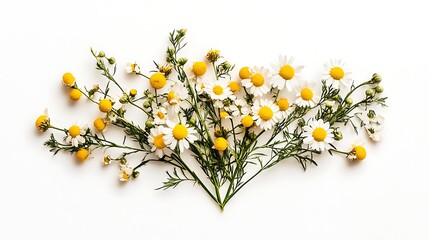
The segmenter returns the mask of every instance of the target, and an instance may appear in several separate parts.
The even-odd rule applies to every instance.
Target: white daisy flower
[[[250,111],[249,107],[247,103],[244,99],[236,99],[230,106],[225,108],[228,111],[232,113],[230,114],[234,117],[236,117],[242,115],[248,115],[248,114]]]
[[[330,148],[329,144],[333,142],[334,140],[333,130],[330,128],[330,124],[328,122],[324,123],[322,119],[318,119],[320,120],[310,120],[309,124],[308,125],[303,127],[304,132],[303,135],[305,137],[303,141],[305,145],[306,144],[309,144],[310,149],[312,149],[318,151],[322,151],[326,150]]]
[[[207,94],[214,100],[224,100],[228,98],[232,95],[232,92],[228,86],[228,81],[225,79],[219,79],[221,80],[211,81],[206,81],[204,85],[204,89]]]
[[[220,100],[216,100],[215,102],[214,100],[213,106],[216,108],[223,108],[224,106],[223,102]]]
[[[126,72],[129,73],[140,73],[140,68],[138,64],[136,63],[127,63],[125,69]]]
[[[295,58],[291,57],[289,59],[285,56],[279,56],[279,60],[277,64],[272,64],[272,68],[275,74],[273,76],[273,87],[277,88],[280,90],[284,89],[286,87],[288,91],[292,91],[293,88],[296,83],[296,82],[300,80],[300,74],[303,68],[303,66],[297,66],[293,64]]]
[[[68,133],[68,134],[66,138],[66,142],[69,142],[73,145],[71,146],[78,147],[80,143],[81,144],[85,143],[85,138],[81,135],[84,135],[87,127],[82,127],[78,125],[73,125],[69,128]]]
[[[133,173],[133,169],[131,168],[126,164],[121,164],[119,165],[120,167],[119,180],[122,182],[127,182],[132,174]]]
[[[371,123],[367,125],[365,125],[365,130],[366,128],[369,137],[374,141],[380,141],[381,137],[381,133],[380,132],[382,128],[383,127],[379,124],[375,123]]]
[[[314,85],[313,84],[306,81],[302,81],[299,86],[298,85],[296,89],[297,95],[296,93],[297,98],[295,101],[296,104],[301,107],[313,107],[319,102],[320,98],[321,97],[316,94]]]
[[[249,79],[246,79],[242,80],[242,85],[248,89],[250,93],[257,97],[262,96],[270,91],[271,86],[270,85],[269,70],[263,67],[253,67],[255,68],[250,69],[251,75]]]
[[[188,98],[188,92],[186,88],[181,84],[177,83],[172,86],[167,95],[167,100],[164,105],[168,107],[174,111],[175,113],[179,113],[180,108],[185,108],[189,107],[185,100],[186,99]]]
[[[168,120],[166,121],[167,127],[161,131],[165,134],[164,138],[166,146],[167,144],[173,151],[178,145],[180,152],[182,152],[190,147],[189,143],[192,143],[198,139],[194,134],[197,133],[195,129],[186,124],[186,119],[182,118],[175,121]]]
[[[259,99],[261,100],[256,100],[253,106],[252,107],[252,111],[256,125],[260,127],[260,128],[264,130],[268,130],[272,128],[279,120],[281,117],[281,113],[279,112],[279,108],[272,100],[266,99]]]
[[[283,119],[287,117],[293,110],[293,108],[294,107],[290,106],[289,100],[285,97],[281,97],[277,100],[276,104],[279,108],[279,112],[281,113],[281,118]]]
[[[154,123],[157,125],[165,124],[167,117],[167,110],[165,108],[161,107],[154,109],[153,112]]]
[[[348,72],[345,68],[344,70],[344,64],[341,60],[337,59],[332,59],[329,64],[325,64],[325,70],[326,70],[323,74],[324,80],[326,80],[326,84],[331,86],[336,89],[340,88],[340,84],[344,86],[345,87],[349,87],[352,81],[350,76],[352,72]]]
[[[161,125],[160,127],[151,129],[150,134],[148,138],[149,143],[152,145],[151,151],[156,153],[155,154],[160,158],[161,158],[164,156],[166,148],[166,146],[164,138],[163,128]]]

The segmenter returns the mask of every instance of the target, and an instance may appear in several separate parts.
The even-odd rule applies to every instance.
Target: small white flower
[[[165,108],[161,107],[154,109],[153,112],[154,123],[157,125],[165,124],[167,117],[167,110]]]
[[[127,63],[125,69],[126,72],[129,73],[140,73],[140,68],[138,64],[136,63]]]
[[[185,100],[188,98],[188,92],[186,88],[181,83],[177,83],[172,86],[167,95],[167,100],[164,105],[171,109],[176,113],[178,113],[179,112],[181,108],[188,108],[188,105]]]
[[[161,158],[164,156],[166,148],[166,146],[164,138],[165,134],[163,132],[163,128],[161,125],[160,127],[151,129],[150,134],[148,138],[149,143],[152,145],[151,151],[156,153],[155,154],[160,158]]]
[[[204,85],[204,89],[206,93],[210,96],[211,99],[216,100],[224,100],[228,98],[233,94],[228,86],[228,81],[225,79],[219,79],[221,80],[211,81],[206,81]]]
[[[236,99],[233,104],[232,104],[228,107],[224,108],[228,111],[230,111],[232,116],[235,117],[242,115],[248,115],[248,114],[250,111],[249,107],[247,103],[244,99]]]
[[[167,144],[173,151],[178,145],[180,152],[182,152],[190,147],[189,143],[192,143],[198,139],[194,134],[197,133],[195,129],[186,124],[186,118],[182,118],[179,120],[178,118],[176,121],[166,120],[167,127],[161,131],[165,134],[164,138],[166,146]]]
[[[373,110],[365,110],[365,108],[362,108],[362,111],[356,114],[362,122],[366,125],[373,123],[382,124],[384,123],[384,118],[381,114],[377,113]]]
[[[305,137],[303,141],[305,143],[303,144],[308,144],[311,150],[312,149],[318,151],[322,151],[326,150],[330,148],[329,144],[333,142],[334,141],[333,137],[333,131],[330,127],[330,125],[328,122],[324,123],[322,119],[317,120],[313,119],[314,120],[310,120],[308,125],[303,127],[304,132],[303,135]]]
[[[374,141],[380,141],[381,139],[381,135],[380,130],[381,132],[382,126],[380,124],[376,123],[371,123],[367,125],[365,125],[365,130],[366,128],[369,137]]]
[[[250,78],[248,79],[243,79],[242,81],[242,85],[248,89],[250,93],[257,97],[262,96],[270,91],[271,87],[270,84],[271,84],[269,76],[269,70],[263,67],[255,67],[249,70],[251,74]]]
[[[327,70],[323,73],[323,77],[326,82],[327,85],[331,85],[333,88],[338,89],[341,83],[344,87],[349,87],[351,83],[351,72],[346,71],[346,69],[344,69],[344,64],[341,60],[337,59],[332,59],[329,63],[325,64],[325,70]]]
[[[260,100],[256,100],[254,105],[252,107],[252,111],[256,125],[260,127],[260,128],[264,130],[268,130],[272,128],[279,120],[281,118],[281,114],[279,111],[279,107],[271,100],[266,99],[262,99]]]
[[[133,173],[133,169],[131,168],[126,164],[120,164],[120,168],[119,179],[121,182],[127,182],[132,174]]]
[[[66,138],[66,142],[69,142],[73,145],[71,146],[78,147],[80,143],[81,144],[85,143],[85,138],[81,135],[84,135],[86,131],[87,127],[86,126],[82,127],[77,124],[73,125],[69,128],[67,137]]]
[[[288,91],[292,91],[293,88],[296,83],[296,82],[300,80],[300,74],[303,68],[303,66],[297,66],[293,64],[295,58],[291,57],[289,59],[285,56],[279,56],[279,60],[277,64],[272,64],[272,68],[274,72],[273,79],[273,87],[277,88],[280,90],[284,89],[286,87]]]
[[[301,81],[300,85],[296,87],[296,95],[297,99],[295,101],[296,104],[301,107],[313,107],[319,102],[320,98],[321,97],[316,94],[313,84],[306,81]]]

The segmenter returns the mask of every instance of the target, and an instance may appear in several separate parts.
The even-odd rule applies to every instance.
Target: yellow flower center
[[[366,157],[366,149],[362,146],[355,146],[353,150],[354,150],[355,154],[357,160],[364,160]]]
[[[108,99],[102,99],[101,101],[100,99],[99,105],[99,109],[101,112],[105,112],[105,113],[110,111],[112,108],[112,104],[110,100]]]
[[[242,122],[243,126],[247,128],[252,126],[254,121],[253,122],[253,118],[250,116],[248,115],[246,116],[241,119],[241,124]]]
[[[165,146],[164,140],[163,138],[164,134],[160,134],[154,137],[154,143],[153,141],[154,146],[158,149],[162,149],[165,148],[166,144]]]
[[[77,137],[80,133],[80,131],[81,131],[79,126],[74,125],[70,127],[68,131],[70,136],[73,138]]]
[[[78,101],[81,97],[82,95],[81,91],[80,91],[77,89],[72,89],[69,93],[69,95],[70,99],[74,101]]]
[[[152,75],[149,80],[152,87],[156,89],[160,89],[164,87],[166,84],[166,79],[163,73],[157,72]]]
[[[327,131],[324,128],[318,127],[314,129],[312,135],[314,139],[315,140],[319,142],[324,141],[327,135]]]
[[[223,89],[221,86],[217,85],[213,87],[213,92],[217,95],[222,95],[224,90]]]
[[[289,107],[289,103],[287,99],[286,98],[282,98],[278,100],[276,104],[277,104],[280,110],[280,111],[284,111],[288,109]]]
[[[96,130],[97,129],[99,131],[103,131],[105,129],[106,125],[103,118],[98,118],[94,120],[93,124]]]
[[[174,105],[178,103],[177,102],[172,100],[175,100],[175,91],[170,91],[167,96],[167,100],[170,105]]]
[[[223,119],[224,119],[230,115],[226,112],[224,111],[223,111],[221,112],[220,113],[220,118]]]
[[[271,119],[272,119],[274,113],[273,112],[270,107],[267,106],[261,107],[258,113],[259,117],[265,121],[267,121]]]
[[[233,93],[234,93],[240,90],[240,86],[238,82],[232,81],[228,84],[228,86]]]
[[[40,129],[44,123],[45,124],[47,122],[48,116],[46,115],[42,115],[40,116],[39,116],[36,120],[35,124],[36,128]]]
[[[129,176],[125,171],[121,171],[121,179],[119,180],[126,182],[129,180]]]
[[[240,69],[239,73],[239,77],[242,79],[249,79],[251,75],[250,70],[249,72],[249,67],[244,67]]]
[[[83,148],[79,149],[76,153],[76,159],[80,161],[80,162],[84,162],[88,157],[89,155],[89,151],[86,149]]]
[[[303,88],[301,91],[301,98],[306,101],[308,101],[312,100],[313,96],[313,93],[311,89],[307,88]]]
[[[136,64],[131,64],[131,66],[130,66],[132,71],[134,72],[135,70]]]
[[[263,85],[265,81],[263,76],[259,73],[252,75],[251,77],[251,81],[254,86],[259,87]]]
[[[207,66],[205,62],[196,62],[193,64],[192,71],[196,76],[201,76],[205,74],[207,70]]]
[[[295,73],[295,72],[294,68],[289,65],[284,65],[284,67],[283,65],[279,71],[279,74],[282,78],[286,80],[290,80],[294,77]]]
[[[160,119],[164,119],[165,118],[165,114],[161,111],[158,111],[157,115]]]
[[[73,86],[73,85],[75,81],[75,77],[70,73],[68,72],[64,74],[62,78],[63,83],[68,86]]]
[[[131,97],[133,97],[137,95],[137,90],[135,89],[131,89],[129,94],[130,94]]]
[[[345,74],[342,68],[340,67],[333,67],[332,69],[331,67],[330,73],[329,73],[331,77],[335,80],[341,80],[344,76]]]
[[[181,124],[177,124],[173,129],[173,137],[177,140],[181,140],[187,137],[188,133],[188,132],[187,128],[183,125]]]
[[[216,139],[214,144],[214,148],[219,151],[223,151],[228,147],[228,143],[226,139],[222,137],[220,137]]]

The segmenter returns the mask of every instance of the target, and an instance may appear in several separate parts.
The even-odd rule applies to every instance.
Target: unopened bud
[[[333,133],[334,135],[334,139],[337,141],[339,141],[343,139],[343,136],[341,132],[337,130],[336,129]]]
[[[298,126],[303,127],[306,125],[305,122],[305,120],[301,118],[301,119],[298,120]]]
[[[365,92],[366,95],[371,97],[374,96],[375,92],[373,89],[367,89]]]
[[[191,125],[195,125],[196,123],[196,118],[192,117],[191,117],[189,121],[189,122]]]
[[[148,101],[147,101],[143,103],[143,107],[145,108],[149,108],[151,105],[152,104]]]
[[[116,62],[115,58],[113,57],[112,57],[108,59],[108,62],[111,64],[115,64]]]
[[[138,171],[133,171],[132,176],[134,177],[132,178],[137,178],[140,174],[140,172]]]
[[[101,58],[105,57],[105,52],[104,51],[101,51],[98,53],[98,57]]]
[[[177,60],[179,65],[183,65],[182,66],[186,64],[188,60],[187,58],[180,58]]]
[[[373,118],[374,118],[376,114],[374,110],[370,110],[367,114],[368,118],[372,119]]]
[[[375,89],[376,93],[381,93],[385,90],[380,86],[377,86]]]
[[[152,121],[148,120],[147,120],[145,124],[146,128],[152,128],[154,126]]]
[[[380,83],[382,80],[381,76],[379,74],[375,73],[374,73],[371,80],[375,83]]]
[[[349,96],[346,100],[346,104],[348,105],[352,105],[353,103],[353,99],[350,97]]]

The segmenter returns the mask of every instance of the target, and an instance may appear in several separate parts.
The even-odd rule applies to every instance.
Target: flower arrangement
[[[154,69],[145,73],[137,63],[128,63],[125,71],[147,81],[149,87],[141,92],[135,88],[127,91],[122,82],[115,78],[117,67],[115,58],[106,56],[103,51],[91,51],[96,63],[96,68],[107,80],[103,87],[98,84],[89,89],[78,84],[72,73],[65,73],[61,80],[70,91],[69,96],[72,101],[79,101],[83,96],[95,105],[94,111],[100,111],[100,116],[94,120],[92,128],[76,124],[65,128],[54,126],[46,112],[37,118],[35,125],[39,131],[44,132],[50,129],[58,131],[62,138],[53,135],[44,143],[55,155],[60,151],[71,152],[79,162],[85,162],[96,149],[105,149],[102,164],[119,166],[119,180],[125,182],[138,177],[140,168],[151,162],[158,162],[171,165],[172,169],[166,172],[167,178],[159,189],[174,188],[184,182],[191,182],[201,187],[221,209],[251,180],[260,173],[287,159],[296,159],[306,169],[308,164],[316,165],[315,156],[325,152],[341,154],[352,161],[360,161],[366,158],[367,153],[362,141],[357,141],[346,149],[341,150],[335,145],[343,139],[342,128],[352,128],[357,135],[366,133],[372,141],[379,141],[383,118],[376,107],[385,105],[386,97],[382,97],[381,77],[376,73],[367,81],[357,85],[352,81],[351,74],[340,60],[330,60],[320,82],[307,81],[302,75],[304,66],[297,65],[292,57],[281,56],[271,69],[263,67],[242,67],[235,72],[235,65],[223,60],[219,50],[209,50],[204,61],[196,61],[189,65],[186,58],[180,56],[180,52],[184,47],[185,29],[173,30],[169,35],[170,44],[166,52],[166,62],[162,64],[156,63]],[[116,142],[105,137],[105,131],[112,127],[122,129],[125,136],[123,142]],[[135,108],[142,113],[141,119],[128,119],[127,108]],[[121,153],[115,156],[105,153],[112,148],[120,149]],[[122,97],[115,98],[111,90],[113,86]],[[134,163],[129,158],[136,154],[141,161]]]

